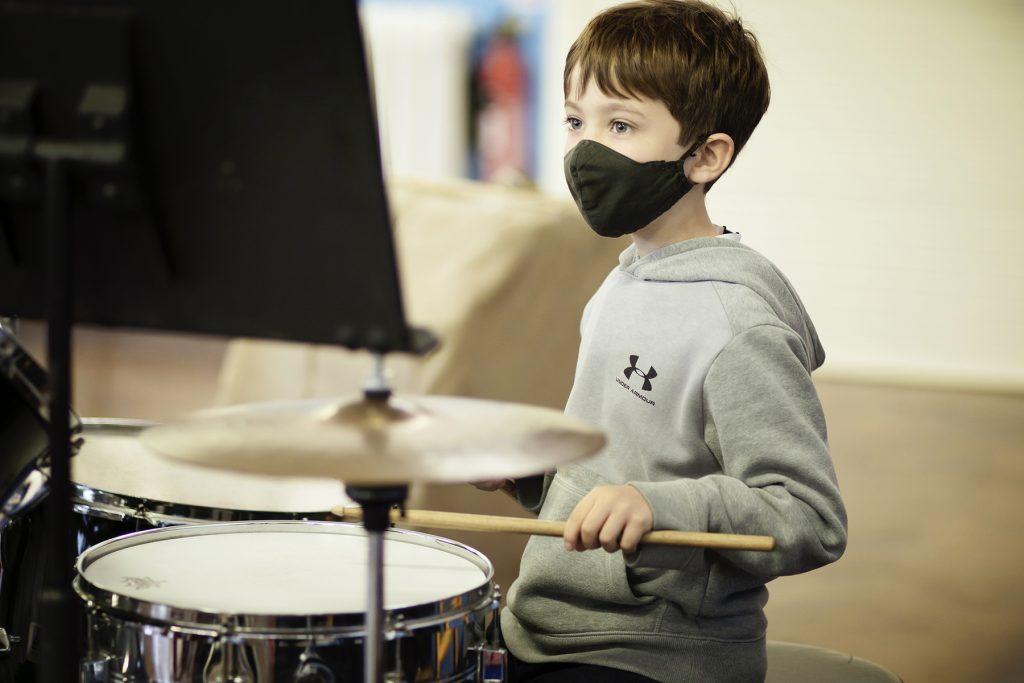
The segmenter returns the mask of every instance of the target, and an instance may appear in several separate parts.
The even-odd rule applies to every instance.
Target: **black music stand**
[[[49,415],[70,414],[71,330],[73,322],[325,343],[378,352],[427,352],[435,342],[428,332],[409,328],[404,317],[379,155],[378,139],[355,0],[78,0],[0,0],[0,314],[48,319]],[[44,634],[44,678],[70,682],[78,677],[74,652],[60,646],[77,641],[72,582],[74,554],[70,530],[70,428],[63,420],[51,420],[50,440],[54,573],[42,600],[53,615]]]

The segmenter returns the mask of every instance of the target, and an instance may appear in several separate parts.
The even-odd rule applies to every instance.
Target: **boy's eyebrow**
[[[598,108],[602,113],[613,112],[624,112],[639,116],[646,118],[646,113],[639,108],[628,105],[627,100],[617,101],[601,106]],[[564,108],[580,109],[579,104],[574,100],[567,98],[564,103]]]

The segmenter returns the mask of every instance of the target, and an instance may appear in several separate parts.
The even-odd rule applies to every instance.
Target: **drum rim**
[[[268,531],[293,531],[301,533],[364,533],[361,526],[345,522],[282,520],[258,520],[238,522],[218,522],[190,525],[179,525],[141,531],[106,540],[87,549],[78,556],[73,588],[88,608],[110,614],[129,622],[159,626],[174,631],[198,633],[213,636],[246,636],[260,638],[307,639],[311,636],[365,636],[364,612],[307,614],[262,614],[217,612],[148,601],[99,587],[88,580],[85,573],[93,562],[124,547],[188,536]],[[482,571],[481,585],[463,593],[428,602],[399,606],[385,610],[384,623],[397,630],[418,628],[446,622],[491,606],[494,598],[494,568],[489,559],[477,550],[451,539],[403,529],[388,529],[385,539],[438,548],[467,560]]]
[[[331,510],[286,511],[251,510],[238,508],[224,508],[176,503],[149,498],[136,497],[73,483],[73,508],[76,513],[111,518],[120,521],[136,519],[158,526],[175,525],[195,525],[218,522],[275,521],[289,520],[294,521],[330,521]]]
[[[119,521],[138,519],[154,525],[197,524],[212,522],[239,522],[273,520],[330,520],[331,510],[318,510],[282,511],[218,507],[161,500],[156,498],[140,497],[88,485],[72,480],[72,504],[76,513],[115,519]],[[81,419],[83,436],[87,439],[90,432],[100,431],[113,434],[137,435],[147,428],[159,425],[156,421],[128,418],[86,417]]]
[[[111,431],[137,433],[147,428],[159,425],[160,423],[156,421],[144,419],[119,417],[90,416],[80,418],[84,433],[99,428],[103,428]]]

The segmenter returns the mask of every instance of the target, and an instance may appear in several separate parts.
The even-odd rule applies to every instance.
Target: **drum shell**
[[[332,518],[330,508],[347,500],[341,483],[264,477],[223,472],[167,461],[145,450],[137,441],[141,432],[156,423],[132,419],[82,418],[83,447],[73,462],[73,506],[78,553],[105,540],[133,532],[174,525],[261,520],[323,520]],[[274,505],[264,505],[259,496],[271,486],[288,494]],[[199,495],[193,490],[198,483],[215,479],[223,489],[214,498],[209,490]],[[110,467],[122,464],[129,465],[133,459],[143,464],[138,471],[118,476]],[[156,485],[146,467],[160,469],[154,476],[173,479]]]
[[[229,614],[148,602],[95,586],[85,576],[91,556],[102,555],[112,546],[199,533],[276,531],[362,533],[361,529],[348,524],[321,522],[251,522],[235,524],[213,524],[152,530],[112,540],[92,548],[80,558],[75,588],[87,609],[88,655],[91,670],[103,670],[108,680],[176,682],[218,680],[264,682],[301,680],[304,672],[314,681],[362,681],[365,615],[360,612],[309,615]],[[458,595],[387,609],[385,616],[384,670],[398,681],[477,681],[477,650],[486,643],[486,634],[497,618],[497,601],[491,564],[475,551],[446,539],[404,531],[389,531],[385,535],[389,543],[397,541],[435,547],[442,552],[456,553],[480,567],[480,585]]]
[[[291,638],[254,634],[230,637],[134,622],[93,607],[88,614],[90,649],[85,661],[93,668],[101,667],[110,681],[177,683],[196,681],[249,681],[256,683],[299,680],[304,668],[326,669],[329,673],[314,681],[363,681],[363,641],[361,636],[334,636]],[[385,670],[395,680],[411,683],[415,681],[477,681],[477,648],[485,643],[484,633],[490,620],[497,617],[489,599],[486,604],[457,618],[425,627],[388,633],[384,645]]]

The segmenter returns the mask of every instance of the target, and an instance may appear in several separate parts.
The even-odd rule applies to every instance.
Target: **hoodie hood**
[[[823,365],[825,353],[810,317],[791,283],[772,262],[755,250],[739,242],[718,237],[708,237],[686,240],[657,250],[643,257],[638,257],[635,245],[630,245],[620,256],[620,270],[639,280],[659,282],[699,282],[716,281],[740,285],[757,294],[774,313],[802,339],[810,364],[809,370],[813,370]]]

